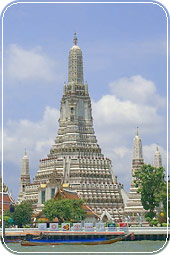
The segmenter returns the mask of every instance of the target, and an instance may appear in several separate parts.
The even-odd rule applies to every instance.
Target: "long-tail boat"
[[[32,235],[26,235],[25,240],[21,241],[21,245],[26,246],[34,246],[55,245],[94,245],[107,244],[111,244],[125,239],[132,234],[127,234],[124,232],[70,232],[56,232],[52,231],[54,232],[41,232],[41,234],[37,237],[36,237]]]

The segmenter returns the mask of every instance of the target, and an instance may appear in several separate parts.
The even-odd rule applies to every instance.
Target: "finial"
[[[25,149],[25,155],[27,155],[26,148]]]
[[[137,130],[136,134],[138,137],[139,133],[138,131],[139,127],[137,125]]]
[[[74,45],[77,45],[77,36],[75,31],[74,36],[74,40],[73,38]]]

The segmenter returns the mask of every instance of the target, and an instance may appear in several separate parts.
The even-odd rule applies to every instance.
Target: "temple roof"
[[[14,205],[15,203],[15,201],[11,194],[7,191],[8,192],[3,193],[3,210],[5,211],[10,209],[10,205]],[[0,212],[2,209],[2,192],[0,192]]]

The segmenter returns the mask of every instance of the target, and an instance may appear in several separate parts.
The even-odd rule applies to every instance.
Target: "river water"
[[[113,244],[105,245],[96,245],[92,246],[86,245],[72,245],[50,246],[44,246],[26,247],[22,246],[19,244],[14,244],[8,243],[7,246],[12,250],[18,252],[24,252],[23,254],[28,254],[30,253],[25,253],[26,252],[33,252],[33,254],[37,254],[34,252],[42,253],[42,252],[47,255],[52,253],[50,252],[53,252],[59,254],[71,254],[82,254],[82,252],[87,255],[91,255],[95,253],[98,254],[108,254],[108,252],[115,253],[128,254],[124,252],[129,252],[135,254],[139,254],[138,252],[141,252],[140,254],[147,254],[142,252],[146,252],[151,252],[160,250],[165,244],[166,247],[166,242],[162,241],[155,241],[145,240],[143,241],[121,241]]]

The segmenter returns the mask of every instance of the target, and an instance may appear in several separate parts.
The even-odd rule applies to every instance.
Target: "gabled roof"
[[[15,203],[15,201],[10,193],[7,191],[8,192],[3,192],[3,210],[5,211],[10,209],[10,205],[14,205]],[[2,209],[2,192],[0,192],[0,212]]]
[[[8,203],[15,204],[15,201],[12,196],[9,192],[5,192],[5,194],[3,191],[3,201],[4,203]],[[2,192],[0,192],[0,203],[2,203]]]
[[[69,190],[62,187],[59,189],[58,189],[54,197],[56,199],[64,199],[62,198],[69,199],[80,199],[80,198],[77,193],[77,191],[73,190]]]

